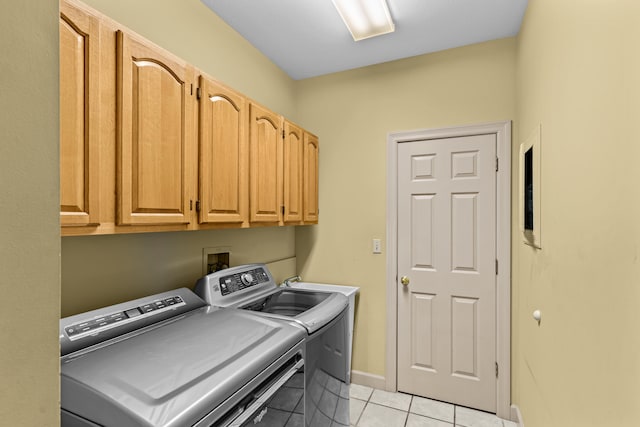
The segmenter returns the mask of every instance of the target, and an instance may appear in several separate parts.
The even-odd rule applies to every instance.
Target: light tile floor
[[[350,390],[350,420],[352,426],[365,427],[517,427],[516,423],[501,419],[494,415],[451,404],[402,393],[393,393],[351,383]]]

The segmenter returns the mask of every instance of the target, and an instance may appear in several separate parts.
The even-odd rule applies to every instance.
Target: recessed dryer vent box
[[[224,269],[228,268],[230,265],[230,247],[214,247],[210,248],[203,248],[203,275],[205,275]]]

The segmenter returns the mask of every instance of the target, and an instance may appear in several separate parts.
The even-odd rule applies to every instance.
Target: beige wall
[[[640,417],[640,309],[640,267],[638,260],[640,241],[640,168],[638,162],[640,151],[640,4],[635,0],[622,0],[614,2],[535,0],[530,2],[518,40],[517,73],[517,92],[519,131],[515,138],[516,142],[524,140],[538,124],[542,125],[541,194],[542,250],[537,251],[521,243],[518,232],[514,234],[514,330],[513,399],[520,406],[527,427],[594,426],[636,426]],[[534,309],[541,309],[542,321],[539,327],[530,316]]]
[[[191,287],[202,273],[202,250],[206,247],[231,246],[231,264],[235,265],[250,262],[268,262],[295,255],[295,230],[291,227],[271,227],[256,229],[137,234],[109,236],[64,237],[62,241],[62,317],[98,307],[183,286]],[[87,4],[187,61],[214,77],[279,113],[295,119],[294,83],[289,77],[222,21],[198,0],[175,1],[171,0],[86,0]]]
[[[372,238],[381,238],[385,251],[386,217],[386,152],[387,134],[394,131],[462,125],[513,119],[515,114],[515,38],[510,38],[311,79],[298,82],[298,107],[301,120],[320,137],[320,226],[299,228],[296,232],[296,251],[299,271],[305,280],[361,286],[356,320],[353,369],[375,375],[385,375],[386,254],[372,255]]]
[[[265,227],[252,229],[179,232],[73,237],[62,237],[62,317],[104,306],[182,287],[192,288],[196,281],[203,273],[203,248],[229,248],[231,265],[259,262],[272,262],[294,256],[295,227]],[[296,272],[292,270],[284,274],[292,275]]]
[[[60,242],[57,210],[59,189],[58,177],[58,47],[57,0],[32,0],[17,2],[3,2],[0,20],[0,127],[2,134],[0,145],[0,291],[0,424],[4,426],[56,426],[59,419],[59,372],[58,327],[60,292]]]

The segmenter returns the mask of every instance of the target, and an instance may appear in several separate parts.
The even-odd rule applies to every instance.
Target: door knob
[[[401,280],[402,285],[406,286],[409,285],[410,281],[410,278],[407,276],[403,276],[402,275]]]

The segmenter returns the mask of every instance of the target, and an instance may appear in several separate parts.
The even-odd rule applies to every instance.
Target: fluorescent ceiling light
[[[345,23],[355,41],[393,32],[395,27],[390,15],[386,0],[332,0],[341,17]]]

